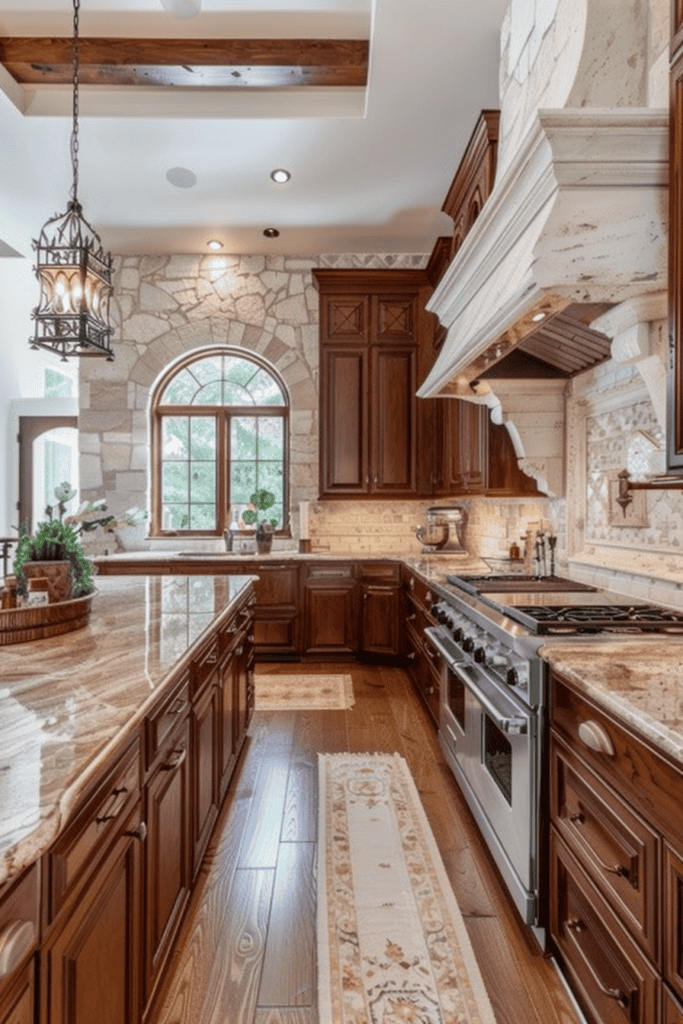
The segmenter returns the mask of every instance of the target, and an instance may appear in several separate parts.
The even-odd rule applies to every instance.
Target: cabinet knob
[[[416,653],[414,652],[409,652],[407,655],[408,660],[414,660],[416,656]]]
[[[126,834],[132,837],[137,839],[141,842],[144,842],[147,836],[147,827],[145,822],[141,822],[138,826]]]
[[[187,749],[185,748],[173,752],[169,760],[161,765],[162,770],[167,771],[171,771],[180,767],[186,759],[187,755]]]
[[[0,978],[7,977],[16,968],[33,946],[36,938],[36,931],[34,922],[25,920],[15,920],[8,923],[0,933]]]
[[[592,720],[587,720],[579,724],[578,729],[578,734],[579,738],[587,747],[595,752],[603,754],[610,757],[614,757],[615,751],[610,736],[604,728],[599,722]]]

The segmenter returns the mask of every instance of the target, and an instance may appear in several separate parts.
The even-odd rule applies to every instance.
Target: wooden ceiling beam
[[[79,81],[86,85],[139,85],[250,88],[313,86],[365,86],[367,82],[369,44],[367,40],[253,39],[133,39],[100,37],[79,39]],[[0,37],[0,62],[20,84],[70,84],[72,80],[72,39],[66,38],[29,37]]]

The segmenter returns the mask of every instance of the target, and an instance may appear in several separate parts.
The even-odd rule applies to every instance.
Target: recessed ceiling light
[[[190,188],[197,184],[197,176],[189,169],[181,167],[173,167],[166,172],[166,179],[173,185],[180,188]]]
[[[264,230],[263,235],[268,238],[277,238],[280,234],[279,230],[271,227]]]
[[[201,0],[160,0],[165,11],[173,17],[182,18],[187,18],[196,16],[201,11]]]
[[[219,250],[223,248],[223,244],[220,240],[212,239],[206,243],[209,248],[213,250]]]
[[[290,172],[283,168],[276,168],[271,172],[270,176],[273,181],[277,183],[285,183],[290,180],[291,176]]]
[[[539,322],[546,318],[546,313],[543,312],[539,312],[532,317],[532,321],[537,322]]]

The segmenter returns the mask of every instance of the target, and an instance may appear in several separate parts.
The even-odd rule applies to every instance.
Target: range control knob
[[[507,670],[506,681],[508,686],[513,687],[517,686],[519,683],[519,675],[517,669],[512,667]]]
[[[478,663],[484,665],[486,664],[486,653],[485,648],[481,646],[474,649],[474,660]]]
[[[471,636],[466,636],[462,642],[463,649],[466,653],[470,653],[474,650],[475,644],[475,639]]]

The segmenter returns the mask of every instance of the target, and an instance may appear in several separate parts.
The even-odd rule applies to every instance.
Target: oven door
[[[457,656],[440,637],[432,635],[431,640],[445,659],[440,722],[440,744],[515,901],[527,924],[537,924],[538,807],[538,716],[526,708],[459,651]]]

